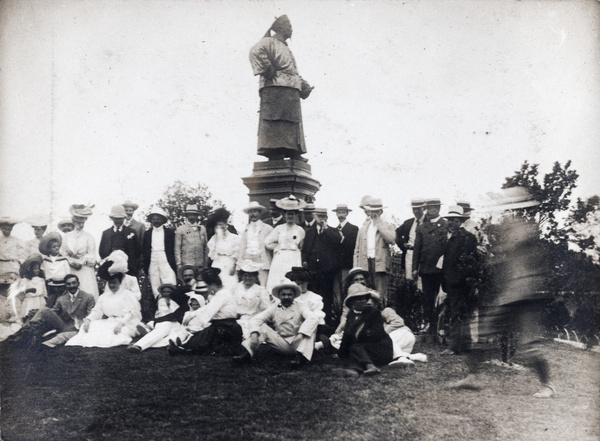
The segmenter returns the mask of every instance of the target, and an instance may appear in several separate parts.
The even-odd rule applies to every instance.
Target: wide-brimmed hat
[[[102,279],[107,281],[115,279],[122,277],[124,273],[120,271],[111,272],[110,269],[114,262],[111,260],[106,259],[99,267],[97,272],[97,276]]]
[[[49,254],[48,248],[50,243],[54,241],[58,241],[59,245],[62,245],[62,236],[57,232],[49,232],[42,237],[39,244],[38,248],[40,252],[45,255]]]
[[[292,267],[290,271],[285,274],[286,278],[294,282],[310,282],[313,276],[313,275],[310,271],[303,267]]]
[[[36,263],[41,266],[43,259],[42,255],[36,253],[31,255],[20,265],[19,274],[21,278],[25,278],[29,272],[32,265]]]
[[[343,211],[351,212],[352,210],[348,208],[348,205],[346,204],[337,204],[336,208],[330,211],[334,212]]]
[[[373,197],[369,195],[366,195],[362,197],[360,203],[359,202],[359,207],[364,209],[364,207],[370,203],[373,198]]]
[[[200,214],[200,212],[197,204],[187,204],[184,213],[184,215],[193,214]]]
[[[471,206],[470,202],[462,200],[460,200],[456,202],[456,206],[457,205],[462,207],[465,214],[466,215],[468,215],[470,212],[475,211]]]
[[[384,207],[380,198],[371,198],[368,204],[364,205],[363,209],[369,211],[375,211],[382,210],[388,207]]]
[[[122,219],[126,218],[126,216],[125,209],[123,205],[114,205],[116,206],[112,206],[109,216],[112,219]]]
[[[63,218],[58,222],[57,226],[59,229],[63,226],[69,224],[74,226],[72,218]]]
[[[325,208],[319,207],[314,209],[314,214],[327,215],[327,209]]]
[[[272,295],[277,298],[279,298],[279,294],[282,289],[293,289],[295,293],[294,299],[300,296],[301,294],[301,290],[299,286],[294,283],[283,283],[272,288]]]
[[[536,200],[534,196],[524,187],[516,186],[518,187],[513,187],[504,189],[499,193],[488,193],[488,196],[493,200],[493,206],[489,207],[494,211],[512,210],[532,207],[535,206],[540,205],[540,201]]]
[[[134,211],[138,209],[139,207],[139,205],[138,204],[133,202],[129,200],[127,200],[121,204],[123,205],[121,206],[125,207],[129,207],[133,208]]]
[[[103,263],[110,260],[113,264],[108,267],[108,272],[111,276],[117,273],[128,273],[128,255],[124,251],[120,250],[115,250],[107,256]]]
[[[222,283],[222,282],[219,275],[222,271],[218,268],[210,267],[201,270],[200,275],[203,281],[208,284],[215,284],[219,282]]]
[[[266,208],[256,201],[251,201],[247,207],[243,208],[243,210],[242,211],[247,214],[248,214],[250,210],[259,210],[261,213],[265,211],[267,209]]]
[[[149,222],[153,214],[154,215],[158,215],[164,218],[164,220],[165,224],[168,220],[168,217],[166,212],[160,207],[159,206],[155,206],[153,207],[152,207],[147,217],[147,219]]]
[[[369,290],[370,298],[380,303],[381,301],[381,297],[379,293],[377,291],[373,290]]]
[[[195,279],[198,275],[198,271],[197,267],[187,264],[180,266],[177,270],[177,276],[179,280],[183,280],[183,274],[185,270],[191,269],[194,273],[194,277]]]
[[[95,205],[74,204],[69,207],[69,212],[72,216],[81,217],[87,218],[93,214],[92,209]]]
[[[279,200],[276,203],[276,207],[277,207],[285,211],[295,211],[306,208],[307,203],[303,200],[297,198],[292,194],[287,197]]]
[[[62,279],[49,279],[51,280],[47,281],[47,285],[53,287],[61,287],[65,286],[65,282],[64,278]]]
[[[262,267],[262,263],[253,261],[248,259],[238,261],[237,264],[240,270],[246,273],[258,273]]]
[[[431,206],[441,206],[441,202],[439,198],[431,198],[425,200],[425,205],[426,207]]]
[[[206,221],[206,228],[211,229],[215,227],[218,222],[222,222],[227,223],[231,214],[227,209],[223,208],[219,208],[212,212],[208,217]]]
[[[424,208],[426,204],[425,203],[425,199],[419,198],[417,199],[411,199],[411,208]]]
[[[159,286],[157,290],[161,295],[162,293],[162,289],[166,287],[170,287],[172,290],[173,291],[174,291],[178,288],[176,286],[170,283],[164,283]]]
[[[315,210],[315,205],[312,203],[306,203],[305,207],[302,209],[301,210],[301,211],[306,213],[307,212],[314,212]]]
[[[20,222],[19,221],[19,220],[11,216],[0,216],[0,225],[14,225]]]
[[[33,227],[40,227],[47,226],[50,224],[51,220],[50,216],[45,214],[36,214],[28,217],[23,221]]]
[[[367,287],[363,285],[358,283],[353,283],[348,289],[348,293],[346,298],[344,301],[345,306],[349,307],[348,301],[353,298],[367,296],[371,296],[371,290]]]
[[[358,274],[361,274],[366,278],[370,277],[370,273],[366,270],[365,270],[361,267],[355,267],[350,270],[349,271],[347,277],[346,275],[346,280],[351,280],[351,278]]]
[[[458,218],[464,220],[468,218],[469,217],[465,215],[462,207],[457,205],[458,206],[450,206],[448,210],[448,214],[444,215],[443,217],[447,219],[454,218]]]

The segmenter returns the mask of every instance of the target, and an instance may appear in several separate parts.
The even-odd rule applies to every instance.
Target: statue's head
[[[291,23],[287,15],[280,15],[271,26],[271,30],[282,36],[286,39],[291,37],[293,32]]]

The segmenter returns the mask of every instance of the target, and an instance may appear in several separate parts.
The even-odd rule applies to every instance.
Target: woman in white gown
[[[139,334],[141,326],[141,310],[140,305],[133,293],[122,288],[121,283],[124,276],[122,272],[110,275],[106,272],[99,272],[101,277],[107,280],[108,289],[101,295],[90,313],[84,320],[78,334],[67,342],[66,346],[103,347],[111,347],[130,344],[133,338]]]
[[[298,210],[306,206],[305,202],[291,195],[288,197],[277,201],[275,205],[284,212],[286,223],[275,227],[271,233],[265,238],[265,247],[273,251],[273,257],[267,282],[267,289],[270,293],[273,287],[278,285],[284,283],[286,273],[290,271],[292,267],[298,267],[302,266],[302,260],[301,251],[305,234],[304,229],[297,224],[298,216]]]
[[[273,302],[267,291],[259,284],[258,275],[262,264],[247,260],[243,260],[238,263],[240,268],[239,273],[240,282],[234,288],[232,292],[237,307],[238,317],[237,323],[241,326],[244,339],[250,337],[249,326],[250,321],[255,315],[271,306]]]
[[[206,223],[207,229],[214,229],[214,233],[208,242],[209,256],[212,261],[211,267],[221,269],[220,276],[224,287],[231,290],[238,282],[235,273],[236,262],[240,247],[240,237],[228,230],[227,222],[230,214],[226,209],[220,209],[210,216]]]
[[[64,236],[61,252],[68,260],[70,267],[70,273],[78,276],[80,283],[80,289],[94,296],[94,300],[98,300],[99,293],[95,270],[96,258],[96,246],[95,241],[91,234],[83,230],[87,217],[92,214],[91,208],[87,207],[81,208],[77,206],[71,206],[70,209],[74,226],[74,230],[67,233]]]

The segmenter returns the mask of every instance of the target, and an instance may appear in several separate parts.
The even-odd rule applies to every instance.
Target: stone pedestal
[[[287,159],[283,160],[279,160],[259,162],[255,161],[252,176],[242,178],[244,184],[249,190],[249,201],[257,201],[262,205],[268,208],[270,199],[280,199],[292,194],[298,198],[310,201],[320,188],[320,182],[312,177],[310,165],[306,162],[298,160]]]

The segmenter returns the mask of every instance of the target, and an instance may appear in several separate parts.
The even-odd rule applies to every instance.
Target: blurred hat
[[[57,227],[60,229],[62,226],[67,225],[74,225],[72,219],[73,218],[63,218],[58,222]]]
[[[123,205],[116,205],[111,208],[111,211],[109,217],[112,219],[126,218],[126,215],[125,210]]]
[[[352,210],[348,208],[348,205],[346,204],[337,204],[336,208],[331,211],[333,212],[344,211],[351,212]]]
[[[147,219],[149,222],[153,214],[154,215],[158,215],[164,218],[164,220],[165,224],[168,220],[167,214],[161,207],[155,206],[153,207],[152,207],[147,217]]]
[[[494,205],[491,209],[496,210],[510,210],[533,207],[534,206],[541,205],[526,188],[518,186],[504,189],[499,193],[488,193],[488,195],[492,200]]]
[[[371,200],[374,198],[370,197],[372,196],[366,195],[362,197],[360,202],[359,207],[364,209],[365,206],[370,204]]]
[[[294,211],[306,208],[306,202],[302,200],[295,197],[294,195],[290,194],[288,197],[281,199],[276,202],[276,206],[281,209],[285,211]]]
[[[411,202],[411,207],[414,208],[421,208],[425,207],[425,200],[423,199],[412,199]]]
[[[120,250],[116,250],[110,254],[106,258],[103,263],[110,260],[113,264],[108,267],[108,272],[111,276],[117,273],[128,273],[128,256],[124,251]]]
[[[93,214],[92,209],[96,205],[86,205],[88,206],[81,204],[74,204],[69,207],[69,212],[72,216],[81,217],[87,218]]]
[[[263,265],[259,262],[255,262],[251,260],[247,259],[236,262],[238,265],[240,270],[247,273],[257,273],[261,269]]]
[[[456,202],[456,205],[460,206],[463,208],[463,212],[467,215],[472,211],[474,211],[475,210],[471,207],[470,202],[464,201],[465,200],[461,200]]]
[[[377,291],[373,290],[369,290],[370,297],[374,300],[380,303],[381,301],[381,297],[379,293]]]
[[[346,298],[344,301],[344,306],[350,307],[348,301],[353,298],[366,296],[370,296],[370,289],[363,285],[358,283],[353,283],[348,289],[348,293]]]
[[[200,212],[197,204],[187,204],[184,213],[184,215],[191,214],[200,214]]]
[[[380,198],[371,198],[366,205],[363,206],[363,209],[369,211],[373,211],[382,210],[388,207],[384,207]]]
[[[301,295],[301,291],[299,286],[294,283],[283,283],[272,288],[272,295],[277,298],[279,298],[279,294],[282,289],[293,289],[295,293],[295,298],[296,298]]]
[[[306,206],[301,210],[304,212],[314,212],[315,210],[315,205],[312,203],[306,203]]]
[[[286,278],[294,282],[309,282],[312,278],[312,273],[304,267],[292,267],[290,271],[285,274]]]
[[[231,214],[227,209],[223,208],[218,208],[209,215],[206,221],[206,228],[211,229],[215,227],[218,222],[222,222],[227,223]]]
[[[426,207],[431,206],[441,206],[441,202],[439,198],[432,198],[430,199],[426,199],[425,201],[425,205]]]
[[[353,267],[348,273],[347,277],[349,278],[354,276],[357,274],[362,274],[366,277],[370,277],[370,273],[366,270],[365,270],[361,267]]]
[[[36,214],[28,217],[23,221],[27,223],[33,227],[41,227],[49,225],[51,221],[50,216],[43,214]]]
[[[259,210],[261,213],[265,211],[267,209],[266,208],[256,201],[251,201],[248,206],[243,209],[243,212],[247,214],[248,214],[250,210]]]
[[[201,277],[204,282],[208,284],[217,284],[218,282],[222,282],[219,275],[221,271],[219,268],[216,268],[211,267],[203,269],[200,273]]]
[[[457,218],[465,220],[469,217],[465,215],[462,207],[457,205],[458,206],[450,206],[448,210],[448,214],[444,216],[443,217],[447,219],[452,218]]]
[[[162,294],[162,290],[167,287],[171,288],[172,291],[174,291],[176,290],[176,286],[172,284],[168,283],[166,283],[160,285],[157,290],[160,294]]]
[[[138,209],[139,207],[139,205],[138,204],[133,202],[129,200],[127,200],[121,205],[124,207],[129,207],[133,208],[134,211]]]
[[[49,232],[42,237],[39,244],[38,248],[41,254],[49,255],[49,247],[50,243],[54,241],[58,241],[59,245],[62,245],[62,236],[57,232]]]
[[[114,262],[111,260],[106,259],[99,267],[97,272],[97,276],[102,279],[108,281],[117,278],[125,273],[118,271],[111,272],[110,269]]]
[[[9,216],[0,216],[0,225],[14,225],[20,222],[19,221],[19,220],[13,217]]]
[[[37,253],[31,255],[20,265],[19,274],[21,278],[25,278],[26,276],[29,272],[32,265],[37,263],[37,264],[41,266],[43,259],[42,255]]]
[[[315,208],[314,210],[314,214],[328,215],[327,214],[327,209],[325,208]]]

